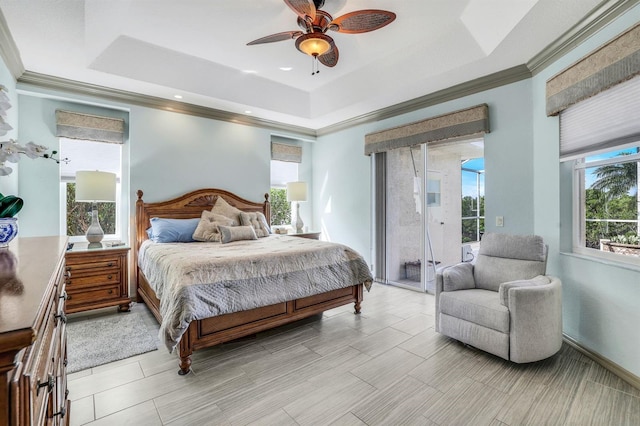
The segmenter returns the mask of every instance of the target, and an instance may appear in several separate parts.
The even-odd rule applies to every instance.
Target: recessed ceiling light
[[[181,95],[176,94],[175,96],[174,94],[174,98],[178,99],[182,99],[184,97]]]
[[[280,67],[279,69],[283,71],[290,71],[294,68],[292,67]]]
[[[250,110],[245,110],[246,115],[247,114],[251,114],[253,112]]]
[[[257,71],[255,70],[243,70],[242,72],[246,74],[257,74]]]

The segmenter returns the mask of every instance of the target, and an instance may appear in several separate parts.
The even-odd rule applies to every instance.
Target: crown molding
[[[0,9],[0,55],[16,81],[24,72],[25,69],[20,56],[19,51],[11,34],[4,16]]]
[[[26,71],[16,81],[21,84],[31,85],[41,88],[80,95],[99,97],[100,99],[185,114],[243,125],[258,127],[271,130],[289,132],[296,134],[315,138],[316,133],[313,129],[281,123],[208,107],[185,103],[152,96],[76,81],[38,73]]]
[[[527,62],[527,66],[534,76],[588,38],[633,7],[640,4],[640,0],[607,0],[591,10],[588,15]]]
[[[407,101],[352,118],[317,130],[317,135],[321,136],[347,129],[354,126],[390,118],[407,113],[453,100],[526,79],[533,75],[525,65],[520,65],[469,81]]]

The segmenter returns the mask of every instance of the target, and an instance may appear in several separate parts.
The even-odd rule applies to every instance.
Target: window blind
[[[301,146],[271,142],[271,159],[280,161],[300,163],[302,162],[302,148]]]
[[[384,152],[394,149],[413,146],[425,143],[456,141],[482,135],[489,132],[489,112],[487,103],[430,118],[424,120],[365,135],[365,156],[380,152]]]
[[[619,84],[588,99],[578,103],[560,112],[560,160],[565,161],[581,157],[588,153],[595,153],[599,151],[607,151],[614,147],[624,147],[625,145],[636,144],[640,141],[640,75],[623,83]]]
[[[61,110],[56,110],[56,136],[75,139],[122,144],[124,143],[124,120],[116,118],[98,116]]]
[[[547,116],[555,115],[572,105],[588,99],[593,96],[630,79],[640,74],[640,23],[633,27],[549,79],[546,84],[546,104]]]

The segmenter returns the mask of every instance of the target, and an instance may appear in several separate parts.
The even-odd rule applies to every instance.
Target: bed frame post
[[[146,233],[145,223],[137,219],[134,240],[134,256],[132,256],[133,266],[133,282],[136,293],[135,297],[137,302],[141,302],[143,301],[138,291],[139,284],[138,283],[138,258],[137,254],[143,240],[141,236],[146,236],[145,231]],[[144,215],[144,211],[143,190],[137,190],[136,213],[136,219]]]
[[[192,362],[191,357],[193,350],[191,346],[191,334],[192,328],[196,327],[197,323],[194,321],[190,323],[188,328],[180,340],[178,349],[179,353],[179,365],[180,369],[178,372],[179,375],[184,375],[188,374],[191,370],[191,366]]]
[[[361,284],[356,286],[356,292],[355,297],[356,295],[356,300],[354,304],[354,308],[355,314],[360,314],[361,312],[361,303],[363,299],[363,288],[364,286],[365,285]]]
[[[265,216],[269,225],[271,225],[270,206],[269,195],[270,197],[269,193],[265,193],[264,196],[265,199],[263,207],[263,213]]]

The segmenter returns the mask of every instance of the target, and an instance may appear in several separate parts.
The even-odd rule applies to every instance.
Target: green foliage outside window
[[[67,183],[67,195],[66,199],[67,215],[67,236],[75,236],[84,235],[91,222],[91,202],[75,202],[75,183]],[[115,234],[116,220],[116,203],[106,202],[108,203],[97,203],[99,222],[105,234]]]
[[[464,243],[478,241],[478,226],[480,235],[484,234],[484,196],[480,196],[480,211],[477,211],[477,197],[465,196],[462,199],[462,217],[467,218],[472,217],[472,219],[462,219],[462,242]],[[478,221],[477,217],[480,217]]]
[[[291,203],[287,200],[286,189],[282,188],[271,188],[270,191],[271,219],[271,225],[291,225]]]

